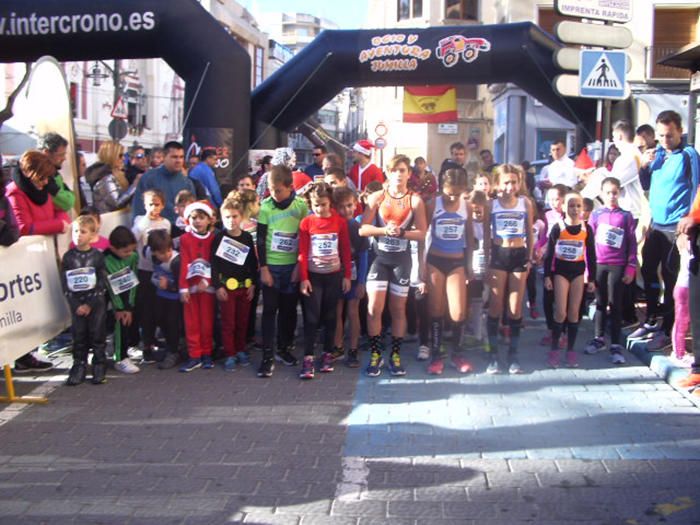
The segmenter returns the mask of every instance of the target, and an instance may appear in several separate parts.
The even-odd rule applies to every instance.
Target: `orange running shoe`
[[[700,373],[690,373],[687,377],[679,381],[676,385],[681,388],[692,388],[700,385]]]

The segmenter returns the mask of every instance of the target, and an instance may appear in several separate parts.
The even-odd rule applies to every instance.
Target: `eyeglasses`
[[[137,154],[136,153],[135,158],[140,159],[140,158],[144,158],[146,156],[143,154]]]

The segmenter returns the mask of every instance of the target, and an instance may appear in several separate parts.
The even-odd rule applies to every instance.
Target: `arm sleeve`
[[[253,241],[252,235],[246,232],[246,245],[250,247],[250,251],[246,260],[245,265],[245,269],[247,274],[254,280],[255,275],[257,274],[258,266],[258,261],[256,253],[255,245]]]
[[[95,258],[95,268],[97,279],[96,287],[88,297],[88,303],[91,308],[95,308],[99,303],[104,301],[104,297],[107,287],[107,274],[104,257],[101,252],[98,252],[98,257]]]
[[[266,248],[266,244],[268,229],[268,225],[264,223],[258,222],[257,227],[257,247],[259,262],[260,267],[267,266]]]
[[[67,186],[64,182],[60,174],[55,175],[55,182],[58,187],[58,190],[56,194],[52,196],[54,204],[63,211],[68,211],[74,207],[75,201],[75,195]]]
[[[299,248],[298,253],[299,271],[300,279],[303,281],[309,279],[308,270],[308,261],[309,245],[310,241],[309,236],[309,227],[310,221],[306,218],[301,221],[299,229]]]
[[[625,232],[627,251],[627,265],[625,271],[626,274],[633,277],[636,275],[637,261],[637,242],[635,228],[635,223],[631,213],[628,213],[626,217],[627,219],[625,227]]]
[[[590,282],[595,281],[596,273],[596,263],[595,240],[592,230],[590,226],[586,225],[587,234],[586,239],[586,257],[587,281]]]
[[[216,234],[212,243],[211,251],[210,255],[211,265],[212,285],[215,290],[223,286],[220,277],[220,273],[223,271],[221,259],[215,255],[224,234],[223,232]]]
[[[178,254],[171,262],[171,270],[174,280],[172,283],[168,283],[168,291],[175,292],[179,291],[177,284],[181,270],[181,266],[182,266],[180,257]]]
[[[549,236],[544,259],[544,273],[546,277],[551,277],[553,272],[553,265],[554,251],[557,240],[560,232],[560,228],[557,223],[552,229]]]
[[[352,273],[352,260],[350,238],[346,220],[342,219],[338,216],[340,249],[340,256],[345,278],[347,279],[351,279]]]
[[[145,173],[139,180],[136,186],[136,189],[133,196],[133,200],[131,210],[131,216],[133,221],[138,215],[145,215],[145,208],[143,202],[143,192],[147,190],[146,182],[146,178]]]
[[[207,185],[210,192],[215,205],[218,208],[222,205],[222,197],[220,188],[215,176],[213,173],[209,173],[207,179],[208,183]]]
[[[61,282],[64,294],[68,302],[71,313],[73,315],[75,314],[75,310],[80,306],[80,302],[77,299],[74,293],[69,290],[67,283],[66,276],[66,272],[68,269],[68,259],[70,256],[70,252],[67,252],[64,256],[61,265]]]
[[[178,289],[181,291],[188,291],[189,287],[186,278],[186,274],[188,266],[190,262],[190,256],[189,252],[187,238],[187,233],[181,237],[180,256],[180,270],[176,276],[175,276],[178,280]]]
[[[106,287],[109,298],[113,306],[115,311],[124,311],[124,302],[122,299],[122,295],[126,295],[126,293],[122,294],[115,294],[112,288],[109,284],[107,279],[107,285]],[[116,268],[112,269],[108,263],[109,262],[107,258],[105,258],[105,264],[107,268],[107,272],[117,271]]]

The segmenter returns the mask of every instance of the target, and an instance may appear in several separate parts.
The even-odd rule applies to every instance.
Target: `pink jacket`
[[[70,218],[65,212],[54,206],[51,196],[48,198],[46,203],[42,205],[38,205],[31,201],[27,195],[12,181],[7,185],[6,194],[12,208],[20,232],[20,236],[33,235],[50,235],[62,233],[64,222],[70,222]]]

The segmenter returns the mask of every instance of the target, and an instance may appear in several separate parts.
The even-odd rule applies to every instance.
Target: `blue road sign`
[[[625,51],[595,50],[582,50],[580,56],[579,92],[581,97],[594,98],[622,99],[626,98],[626,55]]]

